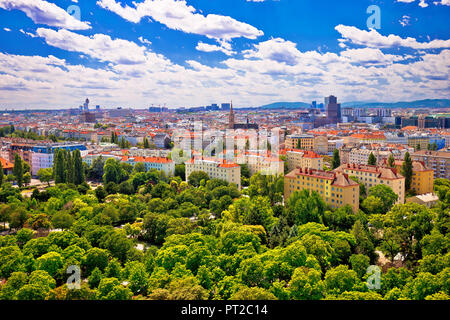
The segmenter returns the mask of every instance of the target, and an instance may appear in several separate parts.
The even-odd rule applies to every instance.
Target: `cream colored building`
[[[325,202],[333,208],[341,207],[346,205],[350,205],[355,213],[359,210],[359,184],[354,181],[346,174],[338,172],[330,172],[319,170],[298,168],[285,175],[284,184],[284,198],[285,203],[293,193],[306,189],[312,191],[316,191],[322,198]]]
[[[323,170],[323,158],[316,153],[312,151],[305,151],[293,149],[294,150],[287,150],[286,153],[287,162],[289,171],[291,171],[297,168],[310,168],[318,170]]]
[[[239,189],[241,189],[241,167],[237,164],[233,162],[229,162],[225,160],[204,158],[200,157],[196,158],[193,158],[185,163],[186,181],[188,181],[188,178],[192,172],[198,171],[202,171],[209,175],[209,179],[217,179],[224,180],[235,185]]]
[[[381,184],[387,185],[398,195],[398,199],[396,203],[400,203],[401,204],[405,203],[405,179],[396,169],[392,168],[387,168],[376,166],[353,164],[344,164],[334,170],[335,171],[344,173],[354,177],[358,178],[358,181],[364,184],[368,190],[372,187]]]
[[[284,175],[284,161],[276,157],[269,155],[254,154],[250,152],[248,152],[241,154],[237,155],[236,162],[240,164],[247,164],[251,175],[259,172],[264,175]]]

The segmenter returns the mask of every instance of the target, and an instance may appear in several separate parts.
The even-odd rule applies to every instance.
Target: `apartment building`
[[[349,178],[349,175],[338,172],[330,172],[319,170],[298,168],[285,175],[284,184],[284,196],[285,202],[294,193],[305,189],[318,192],[324,201],[333,208],[337,208],[346,205],[350,205],[355,213],[359,210],[359,184]]]
[[[412,160],[420,161],[424,163],[425,166],[433,170],[435,179],[439,178],[450,179],[450,152],[442,151],[437,151],[419,150],[412,154],[411,155]]]
[[[123,156],[121,161],[129,164],[133,166],[137,163],[143,163],[145,167],[146,171],[151,171],[149,170],[155,169],[159,171],[163,171],[169,176],[173,176],[175,172],[175,162],[170,159],[163,157],[135,157]]]
[[[251,175],[259,172],[264,175],[284,175],[284,162],[279,157],[273,156],[270,153],[266,154],[262,154],[255,152],[244,152],[237,155],[236,159],[236,163],[241,164],[247,164]]]
[[[286,155],[289,172],[297,168],[311,168],[317,170],[323,170],[323,161],[322,157],[313,151],[305,151],[294,149],[290,150],[286,150]]]
[[[420,149],[418,150],[424,150],[428,149],[428,145],[430,144],[430,137],[426,136],[417,136],[413,135],[415,136],[410,136],[407,138],[407,142],[408,146],[413,147],[416,151],[418,148],[417,149],[418,145]]]
[[[386,136],[382,133],[378,132],[376,133],[360,133],[352,134],[352,135],[348,137],[348,142],[351,143],[381,143],[386,142]]]
[[[418,195],[428,194],[429,193],[433,193],[434,179],[434,173],[433,169],[427,168],[423,162],[417,161],[413,161],[413,173],[411,185],[411,189]],[[403,162],[404,161],[395,161],[395,168],[400,172]]]
[[[309,150],[313,151],[314,149],[314,135],[298,134],[296,135],[290,135],[286,137],[285,142],[285,148],[288,149],[294,149]]]
[[[362,149],[364,148],[354,148],[349,152],[348,163],[363,164],[367,164],[368,162],[369,157],[371,153],[374,155],[377,160],[377,163],[380,163],[383,159],[387,159],[392,153],[390,151],[384,150]]]
[[[208,174],[210,179],[219,179],[224,180],[235,185],[239,189],[241,189],[241,167],[236,163],[225,160],[204,158],[205,157],[197,157],[185,162],[186,169],[186,181],[190,174],[195,171],[202,171]]]
[[[0,161],[2,165],[3,170],[3,174],[6,175],[12,174],[13,170],[14,164],[6,159],[0,157]]]
[[[54,153],[57,149],[61,149],[66,150],[71,152],[75,150],[80,150],[81,156],[85,156],[88,152],[86,146],[82,144],[64,145],[66,144],[50,144],[46,145],[38,145],[34,146],[32,150],[31,173],[34,176],[36,176],[39,170],[43,168],[51,168],[53,165],[53,159]]]
[[[358,178],[358,181],[364,184],[368,190],[372,187],[379,184],[383,184],[389,186],[398,196],[398,200],[396,203],[404,204],[405,200],[405,178],[401,175],[397,169],[393,168],[388,168],[379,166],[375,166],[354,164],[344,164],[334,170],[336,172],[340,172]]]

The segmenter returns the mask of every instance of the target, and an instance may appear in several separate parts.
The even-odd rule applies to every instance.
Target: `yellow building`
[[[427,149],[430,142],[430,138],[429,137],[421,136],[409,136],[407,139],[408,146],[413,147],[416,151],[419,145],[421,150],[425,150]]]
[[[202,171],[208,174],[210,179],[217,179],[224,180],[235,185],[239,189],[241,189],[241,168],[238,164],[224,160],[214,159],[209,159],[201,157],[197,158],[193,158],[185,163],[186,181],[187,181],[190,174],[195,171]]]
[[[316,153],[312,151],[305,151],[294,149],[291,150],[286,150],[286,157],[289,171],[293,170],[296,168],[310,168],[318,170],[323,170],[323,158]]]
[[[305,189],[318,192],[324,201],[334,209],[349,204],[355,213],[359,210],[359,184],[350,179],[348,175],[336,172],[330,172],[319,170],[298,168],[285,175],[284,184],[284,196],[285,202],[295,192],[300,191]]]
[[[396,203],[405,203],[405,178],[401,175],[397,169],[393,168],[388,168],[377,166],[354,164],[344,164],[334,170],[335,172],[339,172],[344,173],[350,176],[355,176],[359,182],[364,184],[368,190],[372,187],[380,184],[384,184],[388,186],[398,195],[398,199]]]
[[[423,162],[417,161],[413,161],[413,174],[411,184],[411,189],[418,195],[433,193],[434,179],[434,173],[433,169],[427,168]],[[395,161],[395,168],[400,172],[403,162],[404,161]]]
[[[312,135],[300,134],[296,135],[290,135],[286,137],[285,142],[285,148],[288,149],[294,149],[309,150],[313,151],[314,149],[314,136]]]

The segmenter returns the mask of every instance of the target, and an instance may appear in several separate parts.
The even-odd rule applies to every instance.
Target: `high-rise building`
[[[335,124],[341,122],[341,105],[337,103],[337,97],[330,95],[332,96],[326,97],[325,98],[325,104],[327,112],[327,117],[329,121],[329,123]]]
[[[86,99],[84,105],[83,104],[84,110],[84,111],[88,111],[89,103],[89,99]]]

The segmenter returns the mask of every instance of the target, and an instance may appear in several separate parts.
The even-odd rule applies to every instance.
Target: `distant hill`
[[[258,107],[258,109],[301,109],[308,108],[310,105],[310,103],[298,102],[277,102],[275,103],[274,103]]]
[[[419,100],[407,102],[384,103],[380,102],[365,103],[357,104],[352,105],[352,107],[356,107],[379,108],[441,108],[450,107],[450,99],[426,99],[424,100]]]
[[[389,103],[385,102],[348,102],[342,103],[342,107],[363,108],[441,108],[450,107],[450,99],[427,99],[423,100],[419,100],[407,102],[406,101],[402,102]],[[300,102],[278,102],[258,107],[256,109],[300,109],[309,108],[310,103]]]

